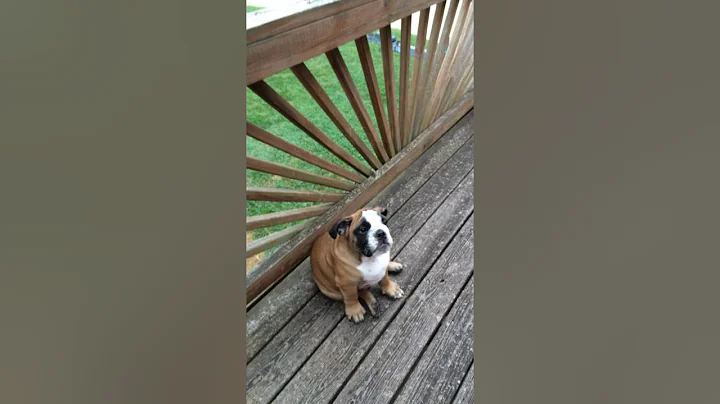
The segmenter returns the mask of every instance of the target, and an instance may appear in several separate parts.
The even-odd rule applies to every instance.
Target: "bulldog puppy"
[[[365,310],[359,301],[358,297],[365,301],[372,315],[375,315],[376,300],[370,290],[371,285],[379,284],[383,294],[398,299],[405,294],[396,283],[388,277],[388,273],[398,273],[404,268],[402,264],[390,261],[390,251],[393,241],[387,226],[387,210],[379,207],[371,209],[361,209],[336,223],[327,234],[323,234],[314,242],[311,252],[311,261],[312,277],[322,293],[333,300],[344,301],[346,317],[356,323],[364,319]]]

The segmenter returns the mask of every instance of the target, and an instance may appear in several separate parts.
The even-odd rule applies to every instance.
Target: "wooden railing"
[[[251,91],[339,161],[340,165],[290,142],[250,121],[246,124],[248,136],[317,168],[313,172],[249,156],[246,169],[326,187],[322,190],[309,184],[304,190],[248,187],[248,200],[271,204],[281,202],[311,202],[316,204],[247,217],[247,230],[254,230],[309,219],[250,242],[246,247],[248,258],[278,246],[277,250],[260,262],[248,275],[247,301],[250,303],[307,257],[313,240],[342,217],[364,206],[472,108],[473,68],[473,0],[424,1],[418,0],[341,0],[314,7],[301,13],[258,24],[248,30],[247,84]],[[268,78],[286,69],[290,71],[337,129],[341,137],[329,135],[268,84]],[[305,61],[324,54],[367,140],[362,139]],[[351,74],[339,46],[353,42],[361,65],[373,118]],[[379,29],[382,69],[377,71],[367,35]],[[391,23],[401,19],[399,72],[396,73]],[[413,57],[411,47],[411,26],[416,14],[419,21]],[[335,140],[344,139],[353,147],[347,150]],[[435,15],[430,22],[431,8]]]

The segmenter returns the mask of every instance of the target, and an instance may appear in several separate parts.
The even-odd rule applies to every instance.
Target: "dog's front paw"
[[[398,262],[390,262],[388,266],[388,272],[395,274],[400,272],[404,269],[404,265]]]
[[[345,313],[349,321],[353,321],[357,323],[364,320],[365,309],[363,308],[361,304],[357,303],[356,305],[350,306],[345,306]]]
[[[403,298],[404,294],[403,290],[399,287],[397,283],[393,281],[391,281],[385,286],[381,288],[383,294],[392,297],[396,299]]]

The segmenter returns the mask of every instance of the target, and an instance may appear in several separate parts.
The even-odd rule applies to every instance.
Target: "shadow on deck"
[[[403,299],[393,301],[381,295],[377,288],[373,291],[378,300],[378,317],[367,316],[359,325],[348,321],[344,315],[342,303],[329,300],[319,292],[310,275],[309,259],[305,261],[272,289],[248,311],[247,334],[247,403],[267,403],[473,403],[473,287],[474,283],[473,230],[473,110],[429,149],[404,173],[367,205],[387,207],[390,216],[388,224],[395,242],[392,253],[394,260],[405,264],[405,270],[393,277],[407,294]]]

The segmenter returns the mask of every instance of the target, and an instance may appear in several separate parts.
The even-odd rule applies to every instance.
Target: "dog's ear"
[[[382,222],[383,224],[387,224],[388,218],[387,219],[388,211],[386,208],[380,207],[379,206],[372,209],[376,211],[381,215]]]
[[[349,228],[352,221],[352,217],[346,217],[337,223],[330,229],[329,233],[332,238],[336,239],[338,235],[343,236],[347,234]]]

